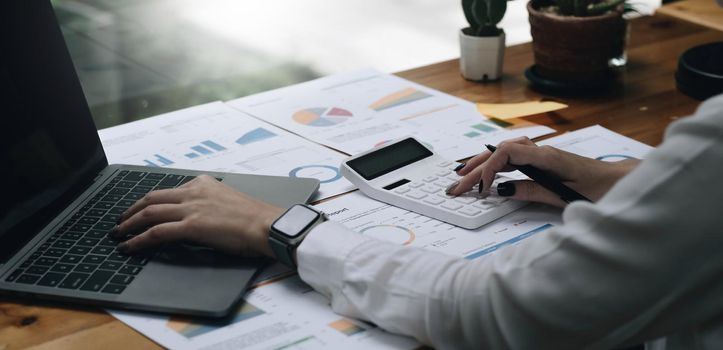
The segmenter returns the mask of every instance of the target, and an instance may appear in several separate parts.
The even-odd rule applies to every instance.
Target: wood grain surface
[[[505,52],[504,75],[501,81],[489,83],[477,83],[464,80],[460,75],[457,59],[398,73],[402,77],[475,102],[502,103],[519,102],[538,99],[550,99],[569,104],[569,109],[526,117],[530,121],[551,126],[559,133],[597,124],[651,145],[660,144],[666,126],[673,121],[692,113],[700,102],[677,91],[674,78],[678,56],[686,49],[704,43],[723,40],[723,33],[679,19],[658,14],[654,16],[631,20],[631,35],[627,50],[629,63],[620,71],[616,85],[608,91],[588,96],[558,96],[545,94],[531,89],[522,72],[533,63],[530,43],[509,47]],[[157,349],[159,346],[100,310],[25,302],[3,297],[0,301],[0,350],[25,348],[50,349]]]

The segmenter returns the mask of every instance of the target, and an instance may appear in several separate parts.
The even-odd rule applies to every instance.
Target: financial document
[[[599,125],[594,125],[539,142],[540,145],[548,145],[573,153],[587,157],[605,161],[612,162],[628,159],[643,159],[645,155],[654,149],[653,147],[614,132]]]
[[[314,143],[269,124],[244,114],[220,102],[197,106],[98,131],[110,164],[115,163],[251,174],[317,178],[322,183],[315,199],[321,199],[353,190],[353,185],[341,176],[339,167],[345,155]]]
[[[483,117],[473,103],[426,87],[398,77],[369,69],[348,73],[335,75],[227,102],[235,108],[316,142],[352,155],[406,136],[415,136],[440,155],[451,160],[457,160],[474,155],[484,150],[485,143],[496,144],[506,139],[521,136],[536,137],[555,132],[551,128],[530,123],[521,119],[505,120]]]

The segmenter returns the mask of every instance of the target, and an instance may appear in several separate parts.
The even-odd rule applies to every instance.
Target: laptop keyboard
[[[109,238],[108,233],[114,227],[120,215],[139,199],[152,190],[165,189],[177,187],[193,179],[193,176],[122,170],[84,206],[75,213],[51,236],[40,246],[15,270],[5,280],[9,282],[120,295],[153,256],[152,251],[139,255],[130,256],[119,253],[116,248],[118,242]]]

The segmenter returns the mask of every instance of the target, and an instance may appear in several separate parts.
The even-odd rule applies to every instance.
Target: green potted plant
[[[507,7],[506,0],[462,0],[462,7],[469,26],[460,30],[459,35],[461,53],[460,58],[460,70],[465,79],[477,81],[495,80],[501,78],[505,44],[505,32],[497,26],[504,16]]]
[[[611,75],[610,61],[623,55],[626,41],[627,23],[622,14],[632,9],[622,0],[531,0],[527,5],[531,30],[535,63],[534,74],[543,78],[559,82],[586,83],[595,85],[601,82],[610,81]]]

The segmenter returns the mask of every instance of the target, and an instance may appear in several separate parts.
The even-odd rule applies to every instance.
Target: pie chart
[[[295,112],[292,117],[295,122],[303,125],[317,127],[326,127],[336,125],[344,122],[354,115],[347,110],[336,107],[316,107],[314,108],[308,108]]]

